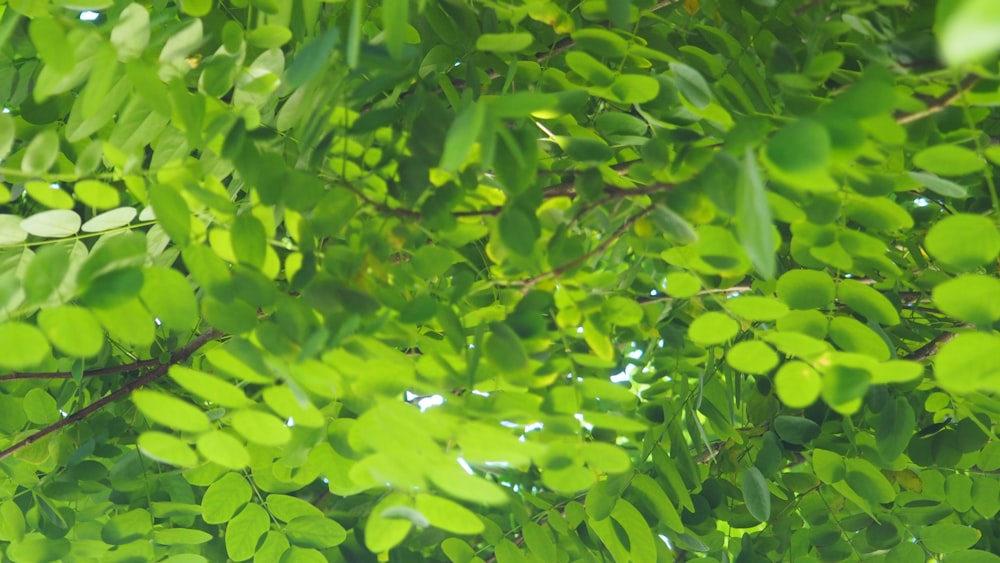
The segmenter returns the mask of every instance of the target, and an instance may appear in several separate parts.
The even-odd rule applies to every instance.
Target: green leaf
[[[514,253],[523,256],[530,256],[534,249],[535,244],[539,236],[538,220],[518,207],[509,207],[502,212],[498,218],[497,227],[500,239],[507,248]]]
[[[831,305],[835,296],[836,288],[832,279],[826,272],[800,269],[787,271],[777,280],[776,291],[779,299],[793,309],[824,309]]]
[[[97,233],[121,228],[129,224],[138,214],[135,208],[131,207],[121,207],[107,211],[93,217],[81,225],[81,231],[89,233]]]
[[[0,536],[5,541],[17,543],[23,539],[26,525],[23,513],[18,505],[12,500],[7,500],[0,504]]]
[[[817,448],[812,451],[812,463],[816,476],[825,483],[830,484],[836,483],[844,479],[846,472],[844,458],[840,455],[834,452],[823,449]]]
[[[213,539],[212,535],[201,530],[181,528],[168,528],[168,529],[153,530],[152,536],[153,542],[162,545],[196,545],[205,543]]]
[[[51,424],[60,419],[60,413],[55,400],[45,389],[35,388],[28,391],[25,395],[23,401],[23,406],[25,414],[30,422],[40,425],[46,425]]]
[[[1000,50],[1000,39],[997,34],[1000,29],[1000,7],[989,0],[968,0],[963,2],[950,4],[953,8],[949,10],[940,9],[936,29],[942,57],[949,66],[955,67],[987,58]]]
[[[990,333],[975,332],[960,334],[939,349],[934,362],[934,374],[940,386],[953,393],[968,393],[979,390],[1000,389],[1000,359],[993,352],[1000,343],[1000,336]]]
[[[276,386],[265,389],[263,396],[265,404],[281,416],[287,419],[293,419],[296,426],[302,426],[313,428],[322,426],[325,422],[323,414],[307,400],[301,393],[297,394],[288,386]]]
[[[396,508],[410,508],[405,505],[408,501],[406,496],[400,493],[392,493],[381,499],[372,509],[368,517],[365,527],[365,545],[372,553],[383,553],[393,548],[403,541],[414,524],[411,519],[395,517],[392,513],[386,514],[390,510]]]
[[[156,461],[180,467],[192,467],[198,464],[199,458],[186,442],[172,435],[156,431],[145,431],[137,438],[137,448],[146,456]]]
[[[770,493],[765,479],[760,471],[757,467],[751,467],[744,472],[742,480],[742,490],[744,501],[750,514],[760,522],[765,522],[769,520],[771,515],[771,504]]]
[[[937,176],[933,174],[917,172],[908,172],[909,177],[918,182],[925,187],[938,194],[946,197],[959,198],[964,198],[968,197],[968,190],[963,186],[951,181]]]
[[[148,390],[137,390],[132,395],[132,400],[143,414],[152,421],[167,427],[186,432],[204,432],[210,428],[210,423],[207,417],[200,409],[189,403],[173,396],[161,392]]]
[[[59,153],[59,137],[53,129],[46,129],[33,137],[26,149],[22,162],[22,170],[29,175],[41,175],[45,173],[53,166]]]
[[[975,509],[979,514],[988,519],[993,518],[1000,510],[1000,483],[995,480],[988,477],[976,477],[973,482],[972,495],[973,505]]]
[[[103,276],[120,270],[137,269],[144,263],[147,252],[147,245],[145,236],[140,233],[124,233],[103,240],[101,245],[94,248],[86,261],[81,267],[77,274],[77,282],[80,286],[85,291],[99,279]]]
[[[742,195],[738,212],[737,231],[740,241],[755,267],[764,279],[773,279],[776,270],[775,243],[771,211],[762,177],[755,156],[749,147],[746,152],[738,184]]]
[[[418,494],[415,498],[415,509],[426,517],[430,525],[452,533],[461,534],[480,534],[484,529],[484,525],[474,513],[455,502],[444,498],[426,494]]]
[[[520,339],[507,323],[496,322],[490,324],[490,329],[484,341],[484,352],[487,359],[503,372],[516,372],[524,369],[527,365],[528,360],[526,351]]]
[[[186,390],[200,397],[209,403],[214,403],[223,407],[234,408],[248,406],[249,401],[243,391],[234,385],[212,375],[179,365],[174,365],[169,368],[169,376]]]
[[[707,312],[697,317],[690,325],[688,329],[688,336],[692,342],[701,345],[711,345],[724,343],[737,335],[740,329],[739,324],[729,316],[723,313],[715,312]]]
[[[740,295],[741,296],[728,300],[726,306],[732,313],[746,320],[755,321],[770,321],[780,319],[786,316],[789,312],[788,306],[784,303],[776,299],[768,297]]]
[[[870,462],[857,458],[846,459],[845,465],[846,469],[845,478],[849,486],[861,497],[872,502],[883,503],[892,502],[896,495],[895,490],[881,471]]]
[[[168,65],[186,57],[197,48],[203,40],[203,24],[200,19],[196,19],[179,31],[170,36],[161,50],[159,57],[159,61]]]
[[[313,39],[300,49],[286,68],[285,77],[287,85],[292,88],[296,88],[306,83],[319,73],[329,61],[331,53],[339,41],[339,35],[337,29],[329,29]],[[383,10],[401,2],[395,0],[395,4],[391,6],[389,4],[383,5]],[[405,24],[405,19],[400,22]]]
[[[831,142],[825,127],[815,121],[807,119],[801,119],[783,127],[768,142],[766,151],[767,157],[771,163],[781,171],[791,174],[808,174],[825,171],[829,163],[831,154]]]
[[[409,19],[409,0],[385,0],[382,5],[382,21],[386,45],[391,56],[396,59],[402,58],[406,32]]]
[[[965,274],[935,286],[932,293],[934,303],[942,312],[959,320],[981,326],[987,326],[1000,319],[1000,280],[990,276],[975,274]]]
[[[247,34],[247,43],[255,47],[263,49],[268,49],[281,47],[293,39],[293,33],[285,26],[271,24],[258,26]]]
[[[890,111],[895,107],[896,96],[890,76],[883,72],[873,72],[851,86],[845,91],[837,95],[828,107],[832,110],[856,119],[867,119]],[[843,63],[842,55],[837,66]]]
[[[702,75],[698,71],[691,67],[681,63],[670,63],[669,67],[674,76],[677,86],[686,99],[699,109],[703,109],[708,106],[711,101],[712,97],[711,91],[708,84]]]
[[[150,34],[150,20],[149,13],[145,7],[137,3],[131,3],[123,9],[111,33],[110,40],[117,50],[120,60],[127,61],[139,57],[149,42]]]
[[[649,216],[653,224],[664,234],[679,245],[693,244],[698,240],[698,234],[694,229],[683,217],[666,206],[662,204],[657,204]]]
[[[822,381],[818,373],[806,363],[798,361],[791,361],[783,364],[776,374],[774,381],[778,398],[786,405],[791,408],[806,408],[819,398],[822,387]]]
[[[592,138],[561,136],[557,136],[552,139],[571,159],[578,162],[600,164],[612,159],[614,154],[610,147],[601,139]]]
[[[477,37],[475,45],[477,50],[493,52],[514,52],[521,51],[528,48],[535,39],[529,32],[515,32],[513,33],[485,33]]]
[[[660,90],[660,83],[655,77],[639,74],[621,74],[615,77],[609,88],[592,89],[593,93],[620,104],[640,104],[652,101],[656,98]]]
[[[282,420],[268,413],[249,409],[238,411],[232,414],[231,419],[232,427],[249,441],[266,446],[279,447],[288,443],[291,438],[291,431]]]
[[[326,517],[314,516],[300,516],[287,523],[284,529],[289,541],[293,545],[310,548],[325,549],[338,545],[346,539],[347,534],[343,527],[335,521]]]
[[[868,285],[853,279],[845,279],[840,281],[837,290],[837,297],[840,302],[850,308],[870,321],[889,326],[897,325],[900,321],[896,307],[881,293]]]
[[[956,145],[947,144],[930,147],[922,150],[915,154],[913,158],[913,164],[932,173],[944,176],[961,176],[981,171],[986,164],[979,155],[972,150]]]
[[[143,271],[144,282],[139,296],[145,306],[155,318],[159,319],[163,326],[171,330],[186,331],[194,327],[198,320],[198,310],[191,284],[184,276],[174,269],[158,267],[150,267]]]
[[[80,217],[76,212],[66,209],[55,209],[34,214],[20,222],[20,229],[32,235],[47,238],[65,238],[76,234],[79,230],[82,222]]]
[[[735,369],[744,373],[753,374],[766,374],[779,364],[779,357],[771,347],[762,342],[754,340],[740,342],[733,346],[726,354],[726,362]]]
[[[250,462],[250,455],[242,443],[230,434],[220,430],[214,430],[201,435],[197,440],[197,448],[203,457],[223,467],[231,469],[244,469]]]
[[[630,488],[639,494],[641,503],[648,505],[653,513],[668,527],[676,532],[682,532],[684,527],[677,509],[664,490],[654,479],[642,473],[636,473],[630,483]]]
[[[672,297],[679,298],[691,297],[701,290],[701,282],[694,276],[685,272],[671,272],[665,277],[666,293]],[[738,315],[740,315],[739,311],[733,310]]]
[[[301,499],[291,496],[279,494],[272,494],[267,496],[267,509],[270,514],[277,519],[284,522],[289,522],[298,517],[303,516],[314,516],[319,517],[323,516],[323,512],[311,504]]]
[[[105,340],[103,331],[96,318],[86,309],[70,305],[59,306],[59,307],[43,309],[38,315],[38,326],[56,349],[65,354],[76,357],[85,358],[94,356],[102,350]]]
[[[970,549],[963,551],[958,551],[950,553],[942,559],[943,563],[1000,563],[1000,556],[983,550]]]
[[[459,112],[446,135],[444,147],[439,166],[446,171],[455,172],[461,168],[471,153],[486,121],[486,106],[481,103],[471,103]]]
[[[13,146],[16,133],[15,123],[12,117],[6,113],[0,113],[0,161],[6,158]]]
[[[583,459],[589,467],[595,471],[602,473],[617,474],[625,473],[632,468],[632,463],[630,458],[626,452],[617,446],[600,442],[590,442],[584,444],[581,450]]]
[[[916,429],[915,413],[912,407],[904,397],[896,397],[894,401],[888,402],[881,410],[875,424],[875,433],[876,445],[880,456],[888,463],[895,461],[905,450]]]
[[[549,527],[544,525],[540,525],[533,522],[527,522],[522,527],[522,534],[525,540],[525,544],[531,552],[535,554],[544,561],[552,561],[556,560],[557,554],[557,547]]]
[[[111,186],[103,182],[96,180],[82,180],[73,185],[73,192],[76,197],[86,205],[99,209],[109,209],[118,206],[120,201],[120,196],[118,191]]]
[[[70,551],[72,543],[64,537],[56,539],[45,537],[40,534],[30,534],[21,541],[8,547],[5,555],[13,561],[38,562],[49,562],[62,560]]]
[[[207,15],[211,12],[212,6],[212,0],[181,0],[181,8],[184,14],[196,17],[202,17]]]
[[[948,216],[934,224],[928,232],[924,242],[926,250],[936,259],[946,266],[962,271],[968,271],[996,260],[1000,253],[1000,234],[992,221],[984,216],[958,213]]]
[[[0,355],[0,367],[12,370],[20,370],[34,367],[49,357],[51,352],[48,341],[42,332],[31,325],[19,322],[0,323],[0,342],[4,343],[4,353]]]
[[[30,197],[45,207],[53,209],[72,209],[75,203],[69,193],[63,190],[61,185],[40,181],[30,181],[25,183],[24,188]]]
[[[1000,468],[1000,441],[991,441],[980,453],[977,465],[979,468],[985,471],[993,471]]]
[[[608,67],[595,58],[584,52],[580,51],[570,51],[565,57],[567,66],[574,72],[585,80],[589,84],[600,87],[610,87],[615,80],[615,75]]]
[[[949,553],[968,549],[978,542],[982,534],[977,528],[955,524],[937,524],[923,528],[920,532],[920,540],[929,551],[936,553]]]
[[[772,424],[774,430],[780,438],[786,442],[793,444],[805,444],[819,436],[821,431],[820,426],[811,420],[803,417],[786,416],[782,415],[775,418]]]
[[[201,503],[203,520],[208,524],[220,524],[230,521],[241,508],[249,502],[252,494],[251,486],[244,477],[234,472],[229,472],[210,485],[203,496]]]
[[[251,331],[257,324],[258,319],[255,309],[243,300],[231,300],[227,302],[213,297],[205,297],[202,302],[202,312],[205,320],[213,326],[224,332],[232,334],[241,334]]]
[[[848,218],[874,231],[883,232],[891,232],[911,229],[914,224],[912,216],[898,204],[888,199],[880,197],[873,197],[853,196],[848,199],[844,211]]]
[[[149,190],[149,202],[156,214],[157,222],[177,245],[184,246],[190,241],[191,217],[190,211],[183,197],[170,186],[162,185],[154,185]]]
[[[225,537],[226,552],[231,560],[238,561],[244,561],[249,559],[257,553],[257,547],[260,541],[270,528],[270,519],[266,510],[259,505],[251,503],[246,505],[227,525]]]
[[[28,34],[38,51],[38,55],[45,64],[60,74],[69,74],[72,70],[77,61],[73,55],[73,49],[66,37],[66,29],[53,18],[34,18],[28,28]]]
[[[26,300],[29,304],[40,304],[44,302],[57,291],[64,281],[70,266],[70,257],[71,247],[63,244],[44,246],[36,252],[34,257],[28,265],[24,275],[24,289]]]
[[[878,333],[862,323],[851,317],[837,316],[830,320],[828,335],[831,341],[841,349],[850,352],[866,354],[878,360],[889,360],[891,353],[888,346]]]
[[[137,284],[141,284],[141,273],[137,270],[123,270],[124,280],[114,273],[99,277],[95,284],[105,296],[100,299],[91,299],[93,292],[88,291],[83,300],[91,309],[112,340],[139,346],[148,346],[155,338],[155,322],[137,299],[129,299],[123,302],[118,301],[116,295],[126,298],[138,290]],[[111,298],[117,299],[113,303],[104,301]]]
[[[101,539],[106,543],[113,545],[123,545],[147,536],[152,530],[152,518],[148,511],[140,508],[113,517],[101,528]]]
[[[29,233],[20,226],[23,221],[21,217],[14,215],[0,215],[0,245],[15,245],[21,243],[27,238]]]
[[[583,49],[596,56],[621,57],[626,55],[629,47],[629,42],[621,36],[609,30],[597,27],[599,28],[589,28],[579,29],[573,32],[571,36],[576,46]]]
[[[267,242],[267,237],[263,225],[256,217],[249,213],[244,213],[237,216],[232,226],[230,235],[233,251],[239,262],[259,269],[264,264]]]

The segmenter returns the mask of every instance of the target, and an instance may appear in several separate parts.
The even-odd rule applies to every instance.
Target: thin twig
[[[29,436],[17,442],[0,452],[0,461],[29,446],[44,437],[85,418],[105,406],[156,380],[166,374],[170,366],[184,361],[205,344],[222,336],[222,332],[212,329],[200,335],[183,347],[173,353],[167,363],[161,364],[147,374],[133,380],[127,384],[104,397]]]
[[[942,111],[948,108],[968,92],[978,81],[978,77],[974,76],[969,76],[963,82],[960,87],[955,93],[940,99],[922,111],[902,116],[896,120],[898,124],[905,125],[933,115]]]
[[[650,212],[655,209],[655,205],[650,205],[634,215],[630,217],[615,231],[605,239],[592,250],[558,267],[523,281],[519,285],[523,286],[526,290],[541,281],[549,278],[561,276],[564,273],[582,264],[594,256],[604,252],[615,242],[621,238],[631,227],[636,221]]]

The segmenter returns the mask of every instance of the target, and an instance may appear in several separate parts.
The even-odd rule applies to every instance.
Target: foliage
[[[427,561],[478,562],[851,560],[986,562],[1000,560],[1000,439],[1000,363],[997,195],[1000,5],[993,0],[683,0],[142,0],[0,0],[0,350],[0,545],[5,561]]]

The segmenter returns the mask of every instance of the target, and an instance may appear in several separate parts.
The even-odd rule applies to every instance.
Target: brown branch
[[[954,338],[956,334],[952,332],[943,332],[926,344],[905,357],[905,359],[915,361],[921,361],[927,359],[935,354],[938,350],[940,346],[948,342]]]
[[[82,375],[85,378],[112,375],[158,366],[160,365],[159,359],[153,359],[141,360],[128,364],[84,371]],[[41,372],[35,373],[14,372],[4,375],[0,375],[0,382],[16,380],[37,379],[71,379],[73,376],[72,372]]]
[[[222,336],[222,332],[212,329],[198,336],[189,343],[173,353],[167,363],[161,364],[146,374],[131,381],[127,384],[104,397],[29,436],[0,451],[0,461],[29,446],[46,436],[85,418],[105,406],[156,380],[166,374],[170,366],[184,361],[205,344]]]
[[[939,99],[923,111],[905,115],[900,117],[896,120],[898,124],[905,125],[938,113],[946,109],[965,95],[978,81],[978,77],[974,76],[969,76],[964,79],[957,91],[950,95]]]

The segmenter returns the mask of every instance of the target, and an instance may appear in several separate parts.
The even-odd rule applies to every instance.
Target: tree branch
[[[964,79],[959,90],[950,95],[940,99],[922,111],[902,116],[897,119],[898,124],[905,125],[938,113],[946,109],[965,95],[978,81],[978,77],[974,76],[969,76]]]
[[[85,418],[108,404],[129,394],[133,391],[151,383],[166,374],[170,366],[184,361],[205,344],[222,336],[222,332],[212,329],[195,338],[189,343],[173,353],[167,363],[161,364],[148,373],[131,381],[127,384],[104,397],[29,436],[5,449],[0,452],[0,461],[29,446],[44,437]]]
[[[112,375],[158,366],[161,364],[158,358],[141,360],[126,364],[85,371],[83,373],[84,378]],[[73,376],[72,372],[41,372],[35,373],[14,372],[4,375],[0,375],[0,382],[6,381],[32,379],[71,379]]]
[[[948,342],[954,338],[956,334],[952,332],[943,332],[926,344],[905,357],[905,359],[915,361],[922,361],[936,354],[940,346]]]

